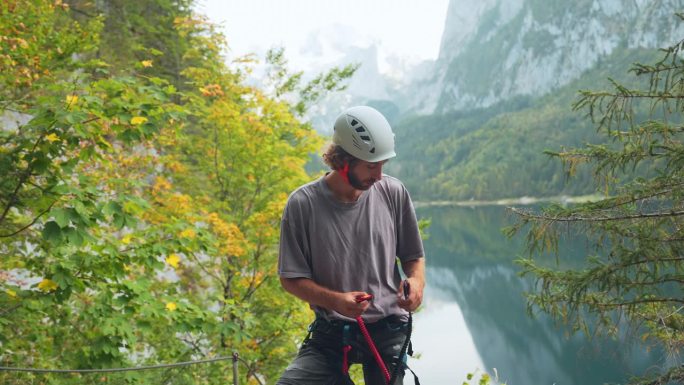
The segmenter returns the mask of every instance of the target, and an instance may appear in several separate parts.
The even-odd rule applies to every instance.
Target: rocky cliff
[[[680,23],[674,12],[684,11],[684,0],[577,0],[572,2],[553,0],[450,0],[439,58],[430,72],[411,89],[408,109],[421,114],[442,113],[488,106],[517,95],[540,96],[575,79],[616,50],[638,48],[659,48],[684,38],[684,23]]]

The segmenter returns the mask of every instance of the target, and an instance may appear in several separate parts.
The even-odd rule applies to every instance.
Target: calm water
[[[641,373],[658,362],[656,355],[641,347],[618,341],[594,338],[590,341],[582,335],[571,336],[560,326],[556,326],[547,316],[539,315],[534,318],[528,316],[523,292],[531,289],[531,281],[518,277],[519,268],[512,262],[523,252],[522,239],[507,240],[499,230],[513,220],[503,207],[463,208],[459,207],[418,208],[418,217],[433,219],[425,245],[427,257],[427,284],[423,310],[415,315],[414,349],[421,357],[410,361],[409,365],[417,372],[423,385],[445,385],[462,384],[468,373],[485,371],[493,375],[497,372],[501,381],[511,385],[585,385],[624,382],[631,374]],[[574,240],[562,246],[561,258],[576,264],[583,256],[583,242]],[[410,373],[404,383],[412,384]],[[567,244],[576,245],[576,250],[570,249]]]

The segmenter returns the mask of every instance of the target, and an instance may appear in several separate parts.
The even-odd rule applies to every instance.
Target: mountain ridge
[[[531,0],[486,0],[475,3],[465,0],[450,0],[439,57],[430,76],[415,84],[420,95],[437,94],[438,97],[413,99],[407,109],[422,114],[486,107],[509,98],[522,95],[540,96],[569,83],[619,49],[659,48],[674,42],[684,34],[684,25],[678,22],[675,13],[682,5],[680,0],[660,0],[656,1],[582,0],[573,2]]]

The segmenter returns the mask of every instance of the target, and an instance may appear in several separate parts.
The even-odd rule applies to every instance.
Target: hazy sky
[[[262,54],[266,49],[276,46],[283,46],[293,68],[305,69],[314,62],[318,64],[333,62],[339,52],[339,46],[357,45],[365,48],[374,42],[379,48],[380,70],[385,71],[393,57],[413,61],[437,58],[448,4],[447,0],[227,0],[198,0],[197,11],[206,15],[214,22],[223,26],[232,54],[237,56],[251,52]]]

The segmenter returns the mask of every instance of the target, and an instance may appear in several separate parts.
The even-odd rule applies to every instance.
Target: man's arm
[[[420,258],[407,261],[401,263],[402,269],[407,278],[406,280],[409,284],[409,296],[406,300],[404,297],[404,286],[402,282],[398,295],[399,296],[398,303],[400,307],[408,311],[413,311],[417,309],[422,302],[425,283],[425,258]]]
[[[337,292],[324,287],[307,278],[284,278],[280,277],[281,284],[285,290],[310,304],[333,310],[343,315],[351,318],[355,318],[363,313],[370,305],[368,301],[357,303],[356,297],[368,294],[364,292]]]

